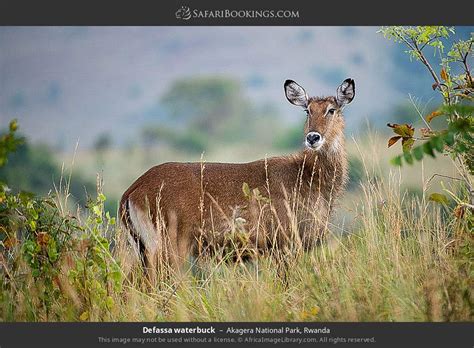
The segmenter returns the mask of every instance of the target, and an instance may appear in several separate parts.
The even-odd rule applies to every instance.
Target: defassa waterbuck
[[[342,193],[347,179],[347,162],[344,141],[344,121],[342,111],[345,105],[351,102],[355,95],[355,82],[347,78],[337,89],[335,97],[309,97],[304,88],[289,79],[284,84],[285,94],[290,103],[300,107],[306,112],[303,149],[292,155],[268,158],[248,163],[165,163],[151,168],[134,182],[123,195],[119,207],[119,215],[137,260],[141,260],[146,268],[156,270],[157,265],[168,265],[176,269],[192,255],[197,256],[211,246],[222,245],[235,230],[244,231],[249,244],[260,252],[274,248],[286,248],[297,241],[304,248],[310,248],[326,229],[334,202]]]

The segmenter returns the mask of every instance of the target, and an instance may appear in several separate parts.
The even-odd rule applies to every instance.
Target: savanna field
[[[450,157],[427,159],[413,166],[395,167],[388,162],[399,149],[386,149],[386,139],[373,132],[363,137],[363,141],[349,138],[347,146],[353,163],[349,190],[339,203],[323,243],[310,252],[303,252],[297,246],[289,253],[282,253],[277,257],[261,256],[251,262],[227,262],[225,258],[208,258],[189,267],[188,271],[158,280],[157,284],[150,284],[139,269],[130,270],[120,246],[123,235],[114,217],[115,211],[104,210],[108,185],[120,189],[140,173],[123,171],[146,167],[167,160],[162,154],[124,153],[111,150],[100,155],[104,165],[103,177],[98,178],[98,193],[92,193],[87,208],[76,208],[70,201],[68,190],[76,167],[86,171],[97,158],[88,153],[79,152],[64,159],[63,175],[51,197],[38,203],[26,195],[3,197],[13,209],[8,211],[10,223],[21,232],[21,239],[8,238],[3,241],[1,284],[1,320],[6,321],[457,321],[472,320],[472,233],[454,201],[436,202],[429,198],[432,193],[444,189],[457,192],[455,174]],[[245,159],[245,148],[240,147],[204,156],[204,161],[225,158],[231,153],[234,160]],[[127,155],[131,163],[125,168],[121,167],[119,158]],[[282,262],[289,266],[283,276],[279,270]],[[167,155],[175,159],[185,155],[174,152]],[[447,177],[431,177],[435,172]],[[242,248],[242,244],[235,243],[235,249]],[[109,196],[118,194],[110,189]],[[229,250],[230,255],[240,250]]]
[[[346,128],[345,141],[349,164],[349,178],[345,193],[338,200],[332,216],[325,224],[323,237],[313,249],[305,252],[298,231],[300,225],[308,226],[308,221],[300,221],[297,214],[288,208],[290,242],[285,249],[272,248],[269,252],[258,254],[250,241],[249,227],[233,216],[225,245],[214,255],[203,253],[190,260],[182,271],[162,268],[157,279],[148,278],[141,268],[132,262],[125,241],[128,235],[120,227],[117,209],[121,195],[134,180],[152,166],[169,161],[180,162],[244,162],[292,153],[302,147],[304,115],[293,112],[300,122],[291,125],[271,106],[249,100],[237,75],[168,76],[170,84],[148,113],[161,116],[146,124],[146,113],[138,117],[126,116],[132,137],[113,145],[113,125],[104,121],[110,133],[100,134],[92,144],[71,149],[60,142],[68,137],[58,137],[54,150],[22,132],[22,121],[0,124],[0,321],[83,321],[474,321],[474,140],[472,52],[474,38],[469,28],[462,28],[459,38],[453,27],[384,27],[379,30],[365,29],[367,38],[377,35],[404,47],[403,59],[419,65],[430,80],[420,80],[431,99],[427,102],[403,92],[404,99],[387,115],[368,115],[355,108],[359,115],[357,127]],[[273,201],[242,182],[242,195],[257,201],[262,210]],[[159,47],[160,57],[170,57],[189,43],[183,39],[182,45]],[[319,68],[311,70],[319,80],[339,78],[339,71],[329,69],[324,76]],[[362,91],[369,89],[373,71],[360,70]],[[296,46],[319,38],[310,31],[302,31]],[[394,81],[404,88],[418,82],[411,69],[404,81]],[[364,66],[363,49],[359,48],[350,67]],[[357,30],[333,32],[352,43]],[[13,96],[11,106],[21,108],[27,98],[19,94]],[[53,104],[62,95],[57,85],[47,99]],[[143,92],[137,85],[129,91],[131,100],[139,99]],[[254,87],[265,88],[265,78],[256,76],[251,82]],[[318,212],[308,207],[308,219],[320,222]],[[397,65],[402,57],[387,51]],[[226,50],[219,58],[231,56]],[[22,60],[10,59],[13,66]],[[120,102],[114,94],[112,104]]]

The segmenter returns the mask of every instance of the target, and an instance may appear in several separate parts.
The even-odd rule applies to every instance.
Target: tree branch
[[[471,87],[471,86],[473,83],[472,77],[470,73],[470,69],[468,65],[467,59],[471,50],[473,43],[473,41],[471,40],[468,48],[465,53],[463,55],[459,47],[457,47],[459,53],[462,58],[461,62],[464,66],[464,70],[465,70],[468,81],[465,81],[469,84],[468,85],[467,87]]]
[[[441,91],[441,85],[442,85],[437,75],[429,62],[426,58],[421,50],[418,46],[416,42],[413,42],[415,49],[417,52],[420,58],[420,60],[427,68],[432,76],[434,80],[437,85],[437,86]]]
[[[416,39],[412,39],[411,43],[410,41],[409,41],[402,35],[395,30],[394,32],[396,36],[408,46],[412,51],[416,53],[421,62],[426,66],[433,78],[436,84],[437,88],[441,91],[441,82],[438,77],[431,65],[424,55],[422,51],[426,44],[420,49],[416,43]]]

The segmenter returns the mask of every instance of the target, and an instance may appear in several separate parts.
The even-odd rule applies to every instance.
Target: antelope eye
[[[310,114],[308,109],[306,109],[304,110],[307,116],[309,116],[309,114]]]
[[[328,110],[328,114],[330,115],[334,115],[334,114],[336,111],[336,109],[334,108],[332,108]]]

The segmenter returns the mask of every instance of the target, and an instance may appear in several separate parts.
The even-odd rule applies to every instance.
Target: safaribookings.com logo
[[[192,9],[187,6],[182,6],[176,11],[175,15],[177,19],[186,20],[193,18],[260,18],[264,19],[279,18],[299,18],[299,10],[271,10],[267,9],[257,10],[231,10],[227,9],[211,10]]]

